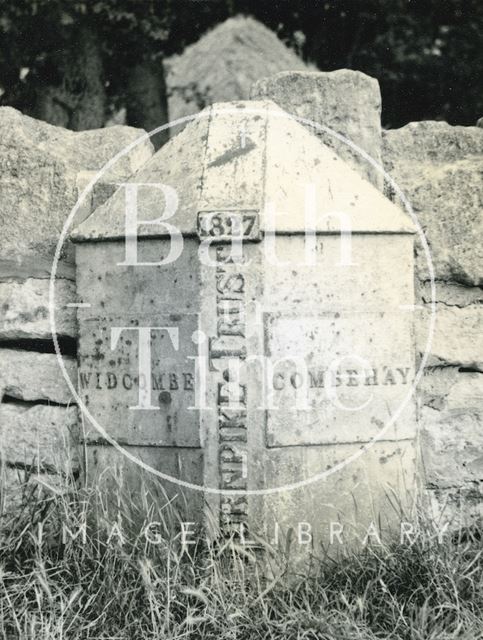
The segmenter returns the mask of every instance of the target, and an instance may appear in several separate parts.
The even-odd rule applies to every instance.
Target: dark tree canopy
[[[0,85],[3,89],[2,104],[12,105],[35,117],[76,130],[103,126],[110,113],[120,106],[126,106],[128,123],[148,129],[167,121],[166,95],[162,60],[164,56],[183,49],[187,41],[193,41],[216,20],[216,12],[201,5],[193,12],[192,2],[172,0],[94,0],[81,2],[73,0],[0,0]]]
[[[304,57],[312,61],[322,70],[332,70],[343,67],[357,69],[377,78],[380,83],[383,101],[383,122],[386,127],[398,127],[410,121],[429,119],[443,119],[453,124],[473,125],[483,113],[483,3],[479,0],[358,0],[306,1],[302,0],[280,1],[272,3],[273,9],[266,10],[267,4],[248,0],[240,3],[286,40],[295,44],[298,30],[306,37],[302,49]]]
[[[11,104],[34,116],[74,129],[82,129],[102,126],[111,111],[126,106],[128,123],[149,129],[167,119],[166,98],[162,59],[196,40],[210,27],[237,13],[252,15],[273,30],[302,56],[323,71],[346,67],[363,71],[379,79],[383,98],[383,124],[388,127],[400,126],[412,120],[444,119],[453,124],[473,124],[483,113],[482,81],[483,77],[483,3],[479,0],[132,0],[0,0],[0,85],[3,89],[2,104]]]

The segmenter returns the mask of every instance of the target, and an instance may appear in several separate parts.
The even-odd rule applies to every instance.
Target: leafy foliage
[[[143,59],[157,59],[178,51],[201,36],[208,28],[232,15],[243,13],[252,15],[264,23],[304,57],[324,71],[345,67],[359,69],[379,79],[383,98],[383,123],[389,127],[399,126],[411,120],[446,119],[452,124],[473,124],[483,113],[483,96],[481,89],[483,78],[483,4],[478,0],[338,0],[278,0],[273,1],[247,0],[96,0],[81,2],[72,0],[0,0],[0,83],[4,90],[3,103],[28,106],[32,100],[32,90],[46,82],[59,83],[59,55],[71,47],[80,28],[84,27],[99,40],[104,62],[106,88],[111,100],[122,102],[125,70]]]
[[[377,78],[381,86],[383,110],[383,122],[387,128],[400,126],[410,121],[429,119],[444,119],[453,124],[474,125],[483,112],[483,3],[477,0],[365,0],[361,3],[350,0],[337,0],[276,2],[274,11],[265,4],[248,0],[238,3],[240,9],[253,13],[289,43],[296,47],[299,34],[303,34],[302,54],[323,70],[331,70],[344,67],[357,69]]]

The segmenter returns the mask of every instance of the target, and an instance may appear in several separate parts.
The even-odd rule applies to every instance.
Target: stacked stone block
[[[383,155],[386,168],[401,187],[419,218],[427,239],[434,267],[435,289],[435,330],[421,387],[421,451],[427,491],[437,515],[463,525],[482,515],[483,465],[483,246],[481,240],[483,233],[483,129],[476,127],[451,126],[444,122],[413,122],[400,129],[383,132]],[[419,287],[420,320],[418,345],[421,357],[424,353],[431,298],[430,275],[421,245],[416,250],[417,280]]]
[[[1,472],[4,486],[11,488],[5,504],[14,499],[19,489],[17,479],[22,477],[37,478],[61,474],[67,477],[77,472],[76,452],[70,443],[79,423],[77,409],[57,361],[49,317],[49,279],[56,245],[64,223],[80,194],[93,176],[119,151],[142,135],[142,131],[126,127],[118,127],[76,133],[32,119],[11,108],[0,108],[0,368],[0,430]],[[76,300],[73,253],[68,243],[63,247],[57,271],[55,289],[57,334],[67,372],[75,384],[77,378],[76,355],[77,328],[75,308],[68,305]],[[94,207],[113,192],[115,184],[126,179],[152,155],[151,143],[146,140],[117,162],[86,197],[79,211],[79,217],[87,217]]]

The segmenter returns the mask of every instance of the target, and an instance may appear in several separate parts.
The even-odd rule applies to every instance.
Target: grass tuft
[[[155,495],[156,490],[145,486],[135,501],[120,488],[116,496],[94,488],[64,492],[44,482],[32,483],[32,478],[23,478],[18,487],[23,491],[20,507],[11,514],[4,512],[1,519],[0,574],[0,637],[27,640],[54,640],[112,638],[135,640],[176,639],[231,640],[282,639],[291,640],[442,640],[483,638],[483,580],[481,539],[476,528],[437,543],[433,536],[420,536],[411,544],[394,543],[383,547],[372,546],[334,559],[313,559],[303,576],[292,570],[285,553],[268,548],[261,554],[240,546],[235,540],[189,548],[183,547],[177,526],[182,517],[166,496]],[[156,521],[156,544],[148,542],[142,530],[145,525]]]

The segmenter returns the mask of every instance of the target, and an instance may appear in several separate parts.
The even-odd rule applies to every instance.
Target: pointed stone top
[[[153,221],[164,215],[165,195],[158,185],[167,185],[175,190],[178,199],[176,210],[168,222],[184,234],[196,236],[198,213],[204,211],[249,210],[259,212],[261,230],[273,228],[266,215],[268,208],[275,212],[275,233],[303,233],[307,226],[307,209],[315,213],[307,227],[321,233],[334,233],[349,229],[354,233],[414,233],[414,228],[410,218],[385,197],[305,127],[271,101],[246,101],[216,104],[204,110],[152,157],[128,182],[147,185],[138,187],[138,220]],[[126,188],[121,186],[112,197],[77,228],[72,237],[78,241],[125,238]],[[167,234],[162,225],[150,223],[138,227],[138,237],[159,237]]]

